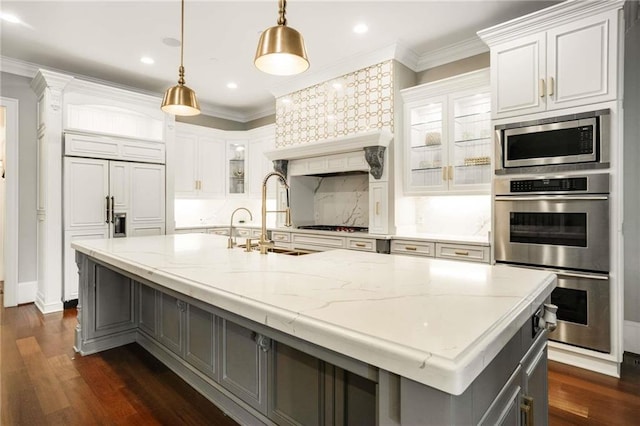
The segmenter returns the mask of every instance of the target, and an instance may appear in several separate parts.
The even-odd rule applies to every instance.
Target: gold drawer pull
[[[406,245],[405,250],[410,251],[416,251],[417,249],[417,247],[413,246],[407,246]]]
[[[366,247],[366,244],[364,243],[355,243],[356,248],[357,247],[361,247],[362,248]]]
[[[282,240],[286,237],[282,235],[276,235],[275,238],[277,240]]]
[[[464,250],[455,250],[454,252],[456,255],[467,256],[469,255],[469,252]]]

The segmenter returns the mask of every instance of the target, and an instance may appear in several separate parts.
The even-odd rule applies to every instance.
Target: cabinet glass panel
[[[444,164],[443,153],[443,143],[446,137],[444,133],[443,120],[444,106],[442,102],[435,102],[427,105],[415,108],[411,112],[410,160],[411,175],[410,180],[410,186],[436,186],[442,184],[442,168]]]
[[[453,175],[448,177],[454,181],[454,185],[483,184],[489,184],[491,177],[491,148],[492,144],[491,131],[490,93],[481,93],[454,99],[453,104],[454,133],[452,138],[454,142],[452,164],[454,166]]]
[[[227,154],[228,162],[229,183],[228,192],[230,194],[245,194],[245,173],[246,143],[242,142],[232,142],[228,144],[228,150]]]

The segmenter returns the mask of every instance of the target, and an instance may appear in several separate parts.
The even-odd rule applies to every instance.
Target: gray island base
[[[73,245],[79,270],[80,286],[75,348],[82,356],[137,342],[240,424],[330,425],[438,425],[495,424],[516,425],[547,424],[547,331],[534,328],[534,315],[555,285],[555,276],[546,272],[473,264],[476,275],[468,277],[470,283],[457,288],[449,280],[462,280],[455,273],[440,279],[436,276],[448,267],[455,272],[458,262],[336,250],[300,257],[226,250],[224,238],[210,235],[181,235],[77,242]],[[420,299],[420,306],[434,311],[433,300],[454,316],[457,309],[467,310],[469,325],[452,340],[461,347],[452,348],[451,337],[464,321],[451,320],[441,327],[429,313],[407,311]],[[297,298],[306,291],[332,292],[311,277],[338,279],[331,302]],[[479,332],[471,330],[483,319],[472,314],[486,309],[487,299],[501,299]],[[393,285],[390,281],[416,275],[415,267],[423,270],[418,282]],[[428,355],[419,363],[410,361],[415,353]],[[393,301],[406,305],[407,312],[397,311]],[[388,316],[376,319],[367,315],[380,316],[387,305]],[[284,321],[286,308],[292,309],[290,319]],[[268,277],[278,276],[278,288]],[[440,285],[451,286],[445,296]],[[507,290],[506,281],[520,292]],[[417,328],[408,322],[422,321]],[[327,264],[335,265],[331,271],[326,271]],[[380,321],[391,326],[385,330]]]

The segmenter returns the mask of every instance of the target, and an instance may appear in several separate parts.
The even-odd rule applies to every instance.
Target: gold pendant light
[[[294,29],[286,25],[285,11],[286,5],[286,0],[279,0],[279,16],[277,22],[278,26],[271,27],[264,31],[260,38],[254,61],[255,66],[260,70],[266,73],[276,75],[293,75],[303,72],[309,68],[309,63],[302,35]]]
[[[178,85],[172,87],[167,90],[163,99],[161,109],[165,112],[176,115],[185,116],[191,116],[200,114],[200,107],[194,91],[185,85],[183,59],[184,33],[184,0],[182,0],[181,19],[181,47]]]

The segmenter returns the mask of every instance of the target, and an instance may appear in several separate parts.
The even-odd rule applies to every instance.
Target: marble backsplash
[[[333,176],[319,178],[319,182],[314,194],[315,223],[322,225],[338,225],[368,227],[369,221],[369,175],[364,173],[355,175]]]

